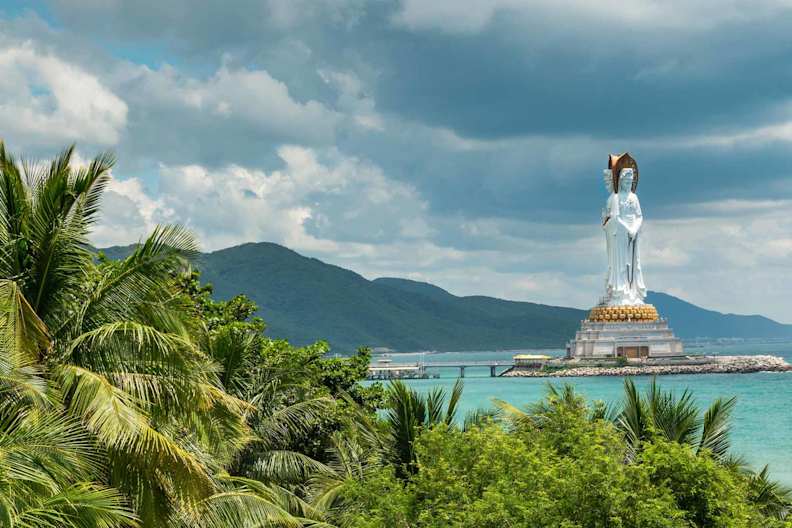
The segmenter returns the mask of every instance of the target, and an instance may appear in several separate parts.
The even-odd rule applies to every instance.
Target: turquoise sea
[[[697,401],[704,406],[719,396],[736,396],[738,400],[734,418],[732,449],[757,468],[769,463],[772,476],[792,487],[792,372],[779,373],[678,375],[657,377],[661,387],[680,392],[687,387],[693,391]],[[620,401],[624,378],[612,377],[545,378],[490,378],[488,367],[467,367],[465,377],[465,388],[461,408],[462,413],[480,407],[490,407],[492,398],[502,399],[518,406],[538,400],[543,396],[547,382],[574,384],[577,390],[589,399],[598,399],[610,402]],[[686,348],[687,353],[735,355],[778,355],[792,363],[792,342],[777,343],[749,343],[715,344],[697,348]],[[397,363],[419,361],[422,354],[427,361],[484,360],[509,360],[516,351],[483,351],[479,352],[394,354],[390,357]],[[458,369],[439,369],[440,378],[406,381],[420,391],[427,391],[436,386],[446,387],[449,391],[459,373]],[[637,384],[642,387],[649,383],[650,377],[635,377]],[[561,350],[543,351],[544,354],[563,355]]]

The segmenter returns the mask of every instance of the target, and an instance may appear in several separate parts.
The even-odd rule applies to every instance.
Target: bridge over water
[[[452,368],[459,368],[459,377],[465,378],[466,368],[481,367],[489,367],[491,377],[496,377],[515,365],[513,360],[499,360],[497,361],[422,361],[411,363],[400,363],[382,362],[372,363],[369,367],[369,378],[378,379],[401,378],[417,378],[428,377],[427,369]]]

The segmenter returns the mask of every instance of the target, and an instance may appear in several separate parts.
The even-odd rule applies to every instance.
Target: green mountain
[[[702,308],[675,297],[667,294],[649,291],[647,297],[647,302],[655,305],[663,316],[667,318],[678,335],[687,339],[701,337],[774,338],[792,338],[792,325],[785,325],[760,315],[747,315],[727,314]]]
[[[307,257],[275,244],[258,242],[204,254],[198,265],[205,280],[214,284],[217,297],[226,298],[243,291],[259,304],[262,317],[267,321],[269,334],[300,344],[326,338],[337,351],[347,351],[363,345],[401,350],[476,350],[497,348],[544,347],[559,346],[573,333],[584,312],[573,309],[506,301],[485,297],[458,297],[432,285],[397,279],[368,280],[354,272]]]
[[[398,278],[381,278],[371,281],[352,271],[303,256],[285,247],[271,243],[250,243],[201,255],[196,265],[202,272],[202,279],[214,285],[216,298],[226,299],[243,292],[260,306],[260,314],[267,322],[269,336],[289,339],[296,344],[305,344],[321,339],[329,341],[336,352],[348,352],[360,346],[385,347],[400,351],[435,350],[483,350],[550,347],[559,349],[572,336],[586,312],[582,310],[524,302],[509,301],[483,296],[456,296],[434,285]],[[792,337],[792,326],[780,324],[764,317],[723,314],[701,308],[666,294],[651,292],[648,299],[671,323],[678,335],[684,338],[703,337]],[[114,247],[103,250],[112,259],[128,254],[129,248]]]

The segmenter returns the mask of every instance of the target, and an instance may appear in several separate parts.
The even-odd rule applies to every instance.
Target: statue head
[[[628,152],[623,154],[610,154],[608,161],[608,169],[611,171],[613,180],[613,188],[617,191],[621,189],[620,181],[620,176],[624,168],[631,168],[633,176],[632,186],[631,190],[635,193],[639,178],[639,173],[637,163]]]
[[[627,192],[631,192],[633,189],[633,184],[635,180],[634,168],[625,168],[620,171],[619,176],[619,191]]]

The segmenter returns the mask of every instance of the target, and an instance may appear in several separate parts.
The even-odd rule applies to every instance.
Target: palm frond
[[[461,378],[457,378],[452,388],[447,407],[445,416],[445,420],[446,425],[451,425],[454,421],[456,419],[457,409],[462,397],[464,389],[464,383]]]
[[[595,400],[590,408],[589,419],[592,421],[602,420],[607,422],[616,423],[618,419],[620,411],[619,407],[611,402],[607,403],[601,400]]]
[[[727,456],[730,445],[729,437],[731,428],[731,415],[736,405],[736,398],[732,397],[733,398],[725,399],[718,398],[706,411],[703,418],[701,437],[698,447],[698,451],[707,450],[717,459],[722,460]]]
[[[625,397],[622,410],[618,419],[617,424],[624,434],[627,442],[629,452],[633,455],[638,451],[641,442],[647,438],[649,434],[650,422],[649,412],[632,379],[626,378],[624,384],[624,391]]]
[[[662,391],[658,386],[654,377],[647,391],[647,402],[650,414],[654,426],[667,440],[690,445],[694,444],[701,428],[701,422],[698,416],[699,412],[691,393],[686,389],[678,399],[673,393]]]
[[[10,153],[6,151],[4,143],[0,140],[0,277],[18,280],[24,279],[24,257],[29,247],[26,221],[30,213],[30,198],[29,191],[23,179],[18,163]]]
[[[415,391],[399,380],[395,380],[388,386],[387,401],[387,407],[385,415],[393,447],[394,462],[399,473],[403,476],[407,473],[413,472],[415,468],[415,462],[414,443],[420,427],[427,423],[427,416],[428,412],[426,400]]]
[[[240,477],[231,477],[223,480],[225,489],[204,499],[188,510],[182,511],[179,521],[181,526],[189,528],[264,527],[296,528],[307,525],[301,514],[312,511],[310,506],[296,498],[293,494],[282,488],[267,485],[257,481]]]
[[[5,401],[0,409],[0,457],[3,461],[2,478],[20,482],[35,484],[55,492],[65,483],[89,478],[100,471],[100,459],[89,436],[77,421],[50,411],[42,411],[21,407]]]
[[[468,431],[480,427],[493,420],[498,416],[498,412],[494,409],[477,408],[467,413],[466,414],[463,421],[462,431]]]
[[[35,408],[7,399],[0,399],[0,458],[2,465],[0,472],[0,524],[7,526],[82,528],[88,526],[104,527],[135,526],[135,517],[117,491],[89,482],[103,473],[102,458],[90,436],[78,421],[62,414],[53,408]]]
[[[428,425],[434,425],[442,422],[444,418],[443,407],[446,397],[445,390],[441,387],[435,387],[427,393],[425,397],[421,397],[424,403],[426,411],[425,414],[425,423]]]
[[[38,366],[39,356],[51,348],[52,343],[46,326],[38,317],[22,294],[15,281],[0,279],[0,395],[12,398],[23,398],[32,403],[39,405],[47,403],[49,399],[48,388]]]
[[[307,495],[312,505],[320,512],[328,513],[335,509],[343,500],[342,494],[343,486],[348,479],[362,480],[385,464],[387,449],[378,439],[371,441],[371,437],[379,437],[376,433],[360,433],[369,427],[364,426],[343,432],[339,431],[334,433],[331,439],[331,446],[328,452],[330,473],[324,472],[312,474],[306,482]]]
[[[327,397],[321,397],[296,402],[292,404],[279,407],[266,416],[262,420],[256,427],[256,432],[259,436],[260,441],[267,447],[273,447],[287,444],[292,440],[306,434],[316,423],[322,419],[335,404],[334,399]]]
[[[91,200],[97,200],[109,176],[105,173],[96,174],[95,179],[83,181],[79,189],[74,187],[75,180],[70,163],[75,148],[71,146],[50,162],[47,170],[40,166],[26,166],[28,185],[31,189],[30,198],[31,207],[27,223],[32,244],[31,250],[36,256],[28,270],[29,277],[25,292],[34,308],[44,320],[50,321],[52,308],[57,306],[59,298],[81,283],[91,255],[87,250],[87,236],[91,220],[85,213],[85,204],[89,197],[86,193],[93,193]]]
[[[106,448],[137,457],[145,457],[152,466],[166,471],[179,487],[179,491],[189,496],[202,496],[208,493],[212,486],[205,467],[173,439],[152,427],[146,415],[127,394],[114,386],[103,377],[95,373],[73,365],[61,365],[56,371],[69,411],[82,419],[86,426]]]
[[[126,258],[107,268],[100,277],[90,293],[82,302],[78,309],[71,313],[54,327],[53,334],[57,336],[73,328],[85,328],[86,322],[94,326],[121,320],[138,320],[142,314],[141,310],[147,310],[146,316],[157,315],[161,317],[169,317],[167,313],[157,312],[152,305],[165,302],[172,297],[173,293],[169,287],[173,282],[174,275],[185,266],[187,261],[197,256],[197,245],[190,232],[179,226],[158,226],[152,234],[143,242],[137,245],[134,252]]]
[[[244,394],[250,387],[250,377],[261,346],[261,336],[257,333],[251,331],[240,322],[222,327],[209,341],[209,351],[211,355],[222,367],[222,376],[221,380],[224,387],[236,394]]]
[[[764,466],[760,472],[752,475],[749,481],[749,485],[751,492],[751,500],[754,504],[758,505],[764,514],[780,520],[786,519],[792,509],[792,489],[770,478],[768,466]]]
[[[73,172],[70,183],[80,203],[81,214],[84,222],[88,225],[93,224],[100,209],[101,198],[110,180],[110,172],[116,161],[115,155],[109,151],[100,154],[93,159],[87,167],[81,168]]]
[[[15,528],[74,528],[97,527],[107,528],[116,527],[139,527],[136,516],[130,511],[123,498],[116,490],[87,483],[78,483],[59,492],[27,504],[15,514],[11,524]]]
[[[105,324],[76,336],[70,342],[63,360],[73,361],[81,365],[102,371],[118,370],[131,363],[132,367],[142,364],[156,365],[162,373],[183,372],[194,365],[202,356],[190,339],[180,335],[162,331],[152,326],[135,321],[116,321]]]
[[[249,476],[263,482],[272,483],[298,483],[304,481],[311,475],[326,474],[333,474],[333,470],[326,465],[304,454],[295,451],[281,450],[271,450],[259,454],[249,470]]]
[[[498,420],[516,429],[525,428],[532,428],[535,424],[534,417],[528,412],[500,399],[493,398],[492,401],[496,411],[496,416]]]

